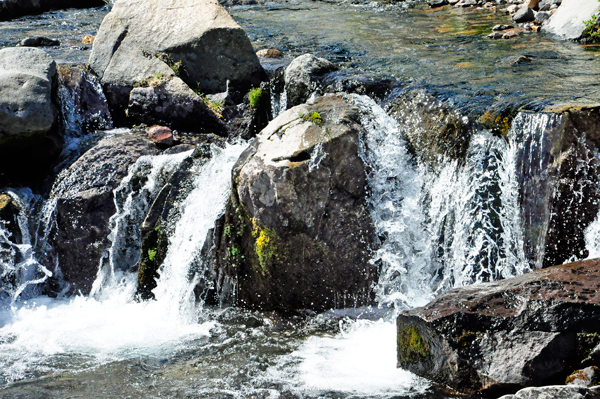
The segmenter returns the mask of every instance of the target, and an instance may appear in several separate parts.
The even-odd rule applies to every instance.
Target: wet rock
[[[191,89],[178,77],[171,76],[150,79],[141,83],[131,91],[127,110],[128,122],[132,124],[155,124],[166,125],[173,129],[197,133],[215,133],[221,135],[226,135],[225,124],[214,112],[210,110],[203,99]]]
[[[368,263],[373,237],[371,223],[366,205],[366,172],[360,153],[360,135],[365,133],[360,123],[359,111],[342,98],[334,95],[328,95],[286,111],[271,122],[257,137],[240,158],[233,171],[233,190],[224,216],[214,233],[216,269],[235,284],[237,303],[246,307],[287,311],[298,309],[320,310],[372,303],[371,286],[377,279],[376,267]]]
[[[90,72],[85,66],[71,65],[61,65],[58,69],[59,80],[60,84],[59,90],[62,91],[60,98],[60,106],[66,134],[77,136],[83,134],[87,134],[100,129],[108,129],[112,127],[112,120],[106,98],[103,93],[98,78]]]
[[[105,5],[104,0],[4,0],[0,2],[0,21],[4,21],[27,15],[32,15],[39,14],[52,9],[75,8],[84,8],[99,7]]]
[[[49,168],[59,155],[61,148],[61,140],[57,133],[57,110],[56,106],[57,78],[56,65],[52,58],[42,50],[34,48],[5,48],[0,51],[0,185],[7,184],[20,185],[29,183],[42,177],[48,173]],[[33,158],[37,162],[30,162]]]
[[[365,95],[377,100],[381,100],[389,94],[391,90],[399,85],[398,81],[394,78],[383,75],[370,75],[359,71],[347,70],[341,70],[328,73],[320,80],[321,90],[325,93],[337,93],[341,92]]]
[[[429,6],[432,8],[436,8],[444,6],[449,4],[447,0],[433,0],[429,1]]]
[[[492,29],[492,31],[501,31],[513,28],[513,26],[512,25],[498,24],[499,25],[495,25]]]
[[[20,207],[18,203],[10,194],[4,193],[0,193],[0,227],[10,234],[10,241],[13,243],[18,244],[22,243],[22,235],[18,220],[18,216],[20,212]]]
[[[240,104],[236,105],[233,104],[225,106],[223,110],[223,117],[227,122],[228,137],[239,137],[248,140],[256,136],[269,122],[272,118],[271,111],[271,97],[269,84],[263,83],[260,87],[252,90],[244,97],[244,101]]]
[[[580,387],[560,386],[544,386],[546,387],[527,388],[523,389],[512,395],[505,395],[498,399],[596,399],[600,397],[600,392],[597,388],[589,389]]]
[[[541,25],[542,24],[547,21],[548,21],[552,14],[549,12],[540,11],[535,13],[535,22],[536,22]]]
[[[256,52],[256,56],[263,58],[280,58],[283,56],[281,52],[282,51],[280,51],[276,49],[264,49]]]
[[[60,46],[60,41],[43,37],[29,37],[25,39],[23,39],[20,43],[20,45],[24,47],[31,47],[54,46]]]
[[[593,15],[597,15],[600,10],[600,2],[585,0],[570,0],[559,7],[544,26],[543,30],[565,39],[571,40],[580,38],[583,33],[585,28],[584,21],[591,20]]]
[[[316,57],[311,54],[305,54],[294,59],[290,65],[285,70],[284,78],[285,84],[285,90],[287,94],[287,104],[288,108],[304,103],[318,87],[318,79],[325,74],[337,69],[337,66],[325,59]]]
[[[154,143],[166,146],[172,146],[174,141],[173,136],[173,132],[168,127],[162,126],[154,126],[149,129],[148,134],[149,137]]]
[[[193,0],[173,0],[168,5],[158,0],[152,0],[141,3],[135,0],[122,0],[115,3],[111,11],[104,19],[96,36],[89,62],[91,68],[100,77],[113,111],[113,117],[122,118],[129,99],[129,94],[134,84],[158,75],[178,75],[189,87],[207,94],[228,91],[237,102],[253,87],[257,87],[266,77],[249,40],[244,31],[215,0],[200,2]]]
[[[562,1],[560,0],[541,0],[538,6],[540,11],[549,11],[561,5]]]
[[[441,158],[447,157],[451,159],[462,159],[465,155],[470,143],[473,123],[469,118],[463,116],[460,112],[445,104],[431,94],[424,90],[409,90],[391,98],[386,99],[385,108],[388,114],[398,121],[401,126],[406,126],[405,135],[412,152],[416,154],[421,160],[431,165],[435,165]]]
[[[595,366],[591,366],[574,372],[568,376],[565,382],[567,385],[571,385],[587,387],[594,386],[598,385],[599,379],[599,368]]]
[[[570,259],[585,259],[588,255],[585,242],[584,232],[588,225],[595,219],[600,207],[600,164],[594,154],[600,146],[600,138],[598,134],[600,122],[600,108],[570,106],[551,109],[539,114],[523,113],[517,116],[514,133],[518,135],[515,139],[521,148],[517,154],[517,170],[521,171],[517,176],[519,182],[521,215],[524,227],[525,254],[534,269],[561,264]]]
[[[522,7],[516,11],[512,18],[516,23],[521,23],[530,22],[535,20],[535,16],[534,11],[530,8],[526,6]]]
[[[596,290],[596,282],[600,275],[600,260],[589,260],[545,269],[502,281],[454,289],[442,295],[426,306],[401,313],[397,319],[398,335],[398,365],[419,375],[467,394],[485,391],[492,392],[536,385],[564,379],[582,359],[578,351],[578,337],[583,333],[600,333],[600,296]]]
[[[56,201],[56,224],[51,233],[52,241],[58,260],[59,271],[54,269],[55,275],[62,275],[63,281],[71,285],[68,294],[88,294],[96,276],[100,260],[104,252],[109,231],[109,220],[115,211],[113,191],[127,174],[129,168],[140,156],[154,154],[158,152],[153,142],[142,135],[120,134],[101,141],[60,174],[51,190],[50,197]]]

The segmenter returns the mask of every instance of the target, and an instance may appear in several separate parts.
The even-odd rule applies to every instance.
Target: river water
[[[192,398],[442,398],[426,381],[396,367],[394,314],[399,310],[424,304],[448,288],[527,273],[516,200],[515,131],[505,140],[482,130],[473,136],[467,164],[447,161],[436,175],[411,160],[402,137],[404,129],[367,97],[349,96],[349,100],[362,110],[363,124],[368,127],[363,156],[371,171],[369,178],[372,215],[378,235],[387,238],[372,260],[381,266],[382,277],[377,290],[380,307],[343,310],[317,315],[309,312],[285,319],[276,314],[207,307],[193,300],[193,285],[188,278],[190,264],[201,248],[207,232],[224,209],[231,167],[247,143],[229,144],[225,149],[213,148],[212,160],[197,168],[195,188],[179,206],[182,215],[170,237],[170,247],[156,292],[157,301],[135,302],[135,277],[121,264],[134,262],[126,250],[135,236],[130,233],[161,184],[154,179],[164,179],[188,154],[142,158],[129,172],[145,176],[144,195],[133,195],[126,179],[115,195],[118,212],[114,217],[110,263],[102,265],[91,296],[56,299],[37,296],[32,288],[14,301],[15,292],[6,293],[0,312],[0,398],[64,398],[68,397],[137,398],[171,397]],[[509,22],[507,15],[482,10],[460,9],[429,10],[423,3],[325,2],[300,0],[231,7],[232,16],[246,29],[256,49],[279,47],[288,59],[309,51],[347,67],[395,77],[411,87],[427,87],[468,111],[479,110],[499,101],[526,104],[532,109],[563,102],[592,102],[600,97],[598,49],[560,41],[536,32],[511,40],[493,41],[483,37],[492,25]],[[58,11],[0,24],[0,46],[12,46],[28,35],[58,37],[63,45],[49,50],[59,63],[85,63],[90,47],[80,42],[84,36],[94,34],[108,8]],[[36,271],[33,235],[28,245],[10,249],[2,270]],[[30,217],[46,224],[51,205],[23,190],[14,190]],[[519,55],[526,55],[532,61],[514,64]],[[0,228],[0,243],[11,241]],[[589,241],[599,234],[591,227]],[[18,278],[33,281],[24,271]]]

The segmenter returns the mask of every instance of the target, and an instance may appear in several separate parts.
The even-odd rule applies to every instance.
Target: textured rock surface
[[[173,129],[198,133],[213,133],[222,135],[226,134],[225,124],[208,108],[203,99],[192,90],[178,77],[172,77],[147,87],[137,87],[132,90],[129,97],[128,112],[129,122],[135,124],[156,124],[167,125]]]
[[[215,0],[170,0],[166,1],[152,0],[141,2],[134,0],[119,0],[102,22],[95,40],[89,62],[91,67],[100,77],[110,102],[116,112],[122,113],[127,105],[130,92],[134,84],[157,74],[170,75],[178,74],[191,88],[198,89],[206,94],[228,91],[240,99],[252,86],[257,87],[263,79],[264,72],[245,33]]]
[[[546,387],[530,388],[526,388],[519,391],[513,395],[505,395],[498,399],[596,399],[600,398],[600,391],[598,388],[588,389],[579,387],[557,386],[544,386]]]
[[[11,19],[26,15],[38,14],[52,9],[71,8],[85,8],[102,6],[105,4],[103,0],[4,0],[0,2],[0,21],[10,20]]]
[[[122,134],[102,140],[59,175],[52,189],[50,197],[56,200],[56,225],[52,232],[52,240],[57,254],[60,271],[65,282],[71,285],[69,293],[77,293],[88,294],[97,272],[101,256],[105,248],[105,241],[109,233],[109,220],[115,211],[113,191],[127,174],[129,167],[142,155],[156,154],[158,152],[154,143],[145,136],[139,135]]]
[[[565,39],[578,39],[582,34],[585,27],[583,22],[592,19],[592,15],[597,14],[600,10],[600,3],[593,0],[563,0],[560,6],[544,26],[543,30],[561,37]]]
[[[442,295],[425,307],[404,312],[397,318],[398,334],[398,365],[426,378],[465,393],[474,393],[480,391],[510,389],[561,381],[579,365],[590,348],[582,350],[589,335],[600,332],[600,296],[597,291],[597,282],[600,277],[600,260],[589,260],[545,269],[507,280],[454,289]]]
[[[376,268],[368,262],[373,236],[371,223],[365,200],[366,178],[364,166],[359,154],[359,136],[365,132],[359,121],[359,111],[338,96],[325,96],[305,105],[294,107],[273,120],[257,137],[240,158],[233,172],[233,191],[224,217],[215,233],[217,268],[235,282],[238,303],[250,307],[268,309],[290,310],[306,308],[318,310],[336,307],[356,306],[372,302],[371,286],[377,279]]]
[[[0,51],[0,184],[16,184],[25,183],[45,174],[60,152],[61,146],[60,139],[56,136],[57,118],[56,100],[57,80],[56,64],[43,50],[32,48],[5,48]],[[37,162],[31,163],[32,158]]]
[[[317,88],[318,77],[338,68],[334,64],[325,59],[316,57],[311,54],[305,54],[294,59],[285,70],[284,81],[285,79],[285,90],[287,94],[287,102],[288,108],[304,103]]]

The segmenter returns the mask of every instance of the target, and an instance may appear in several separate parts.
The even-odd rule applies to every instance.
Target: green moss
[[[457,338],[456,342],[459,348],[460,349],[464,350],[470,348],[470,347],[473,342],[477,338],[477,334],[474,332],[470,331],[466,331],[458,338]]]
[[[267,272],[274,260],[278,257],[279,245],[279,240],[274,230],[269,228],[261,228],[255,219],[252,219],[253,227],[253,235],[255,238],[255,252],[258,258],[258,265],[263,273]]]
[[[322,126],[323,122],[321,115],[317,112],[316,111],[309,114],[300,113],[299,116],[304,120],[315,124],[319,126]]]
[[[149,249],[148,252],[148,259],[153,262],[155,258],[157,253],[157,249]]]
[[[407,363],[413,363],[426,358],[429,356],[430,349],[427,343],[420,334],[416,326],[412,325],[405,328],[399,331],[397,339],[398,351],[400,359]]]
[[[259,88],[255,88],[249,91],[249,103],[251,108],[256,109],[258,106],[260,102],[262,95],[262,90],[259,86]]]

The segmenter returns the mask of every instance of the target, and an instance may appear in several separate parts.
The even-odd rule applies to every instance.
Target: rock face
[[[188,86],[208,94],[228,91],[240,100],[253,86],[257,87],[264,78],[264,72],[246,34],[220,5],[216,0],[170,0],[166,1],[154,0],[140,2],[136,0],[119,0],[102,22],[95,40],[89,62],[92,69],[100,78],[114,111],[120,116],[129,102],[129,94],[134,84],[159,74],[164,76],[179,75]]]
[[[285,88],[287,95],[287,103],[289,108],[306,102],[311,94],[316,90],[318,77],[338,68],[334,64],[325,59],[316,57],[311,54],[305,54],[294,59],[285,70]]]
[[[45,174],[60,152],[61,146],[60,138],[55,134],[57,125],[56,93],[57,87],[57,73],[55,61],[42,50],[34,48],[5,48],[0,51],[0,172],[0,182],[18,184],[35,178]],[[33,158],[37,162],[30,162]]]
[[[156,85],[151,84],[146,87],[135,87],[130,94],[128,108],[128,116],[131,123],[138,124],[142,123],[167,125],[173,129],[197,133],[213,133],[222,135],[226,134],[225,124],[207,106],[201,97],[196,94],[177,76],[158,81]]]
[[[598,176],[600,169],[599,161],[594,154],[600,149],[600,137],[598,128],[600,124],[600,107],[566,107],[553,109],[540,113],[520,113],[514,119],[512,132],[519,135],[513,139],[519,144],[516,164],[520,189],[520,206],[523,223],[526,255],[534,269],[561,264],[570,259],[584,259],[588,255],[585,242],[584,231],[597,215],[600,204],[600,180]]]
[[[307,308],[317,310],[338,307],[358,306],[372,303],[371,286],[377,279],[376,267],[368,263],[373,237],[373,230],[366,206],[366,174],[359,148],[359,136],[365,132],[360,124],[359,111],[339,96],[327,95],[309,103],[292,108],[273,120],[258,136],[240,158],[233,171],[233,191],[224,217],[214,234],[215,240],[217,268],[236,284],[237,303],[251,308],[290,310]]]
[[[56,200],[56,225],[51,234],[58,260],[58,264],[64,281],[71,285],[69,293],[77,293],[88,294],[97,272],[101,256],[104,250],[105,241],[109,233],[109,220],[116,210],[113,198],[113,191],[127,174],[129,168],[140,156],[158,153],[155,145],[146,136],[138,135],[122,134],[102,140],[59,175],[52,189],[50,197]]]
[[[512,389],[564,380],[588,355],[600,330],[600,297],[596,289],[596,283],[600,277],[600,260],[589,260],[545,269],[502,281],[477,285],[451,290],[424,307],[404,312],[397,318],[398,336],[398,366],[464,393]]]
[[[104,0],[3,0],[0,4],[0,21],[4,21],[26,15],[38,14],[52,9],[73,8],[86,8],[104,6]]]
[[[600,389],[596,388],[588,389],[579,387],[565,386],[544,386],[546,387],[532,388],[526,388],[519,391],[513,395],[505,395],[498,399],[596,399],[600,398]]]
[[[563,0],[560,6],[544,26],[543,29],[548,32],[554,34],[563,38],[572,40],[577,39],[581,36],[585,28],[583,22],[592,19],[592,16],[596,14],[600,11],[600,3],[593,0]]]

